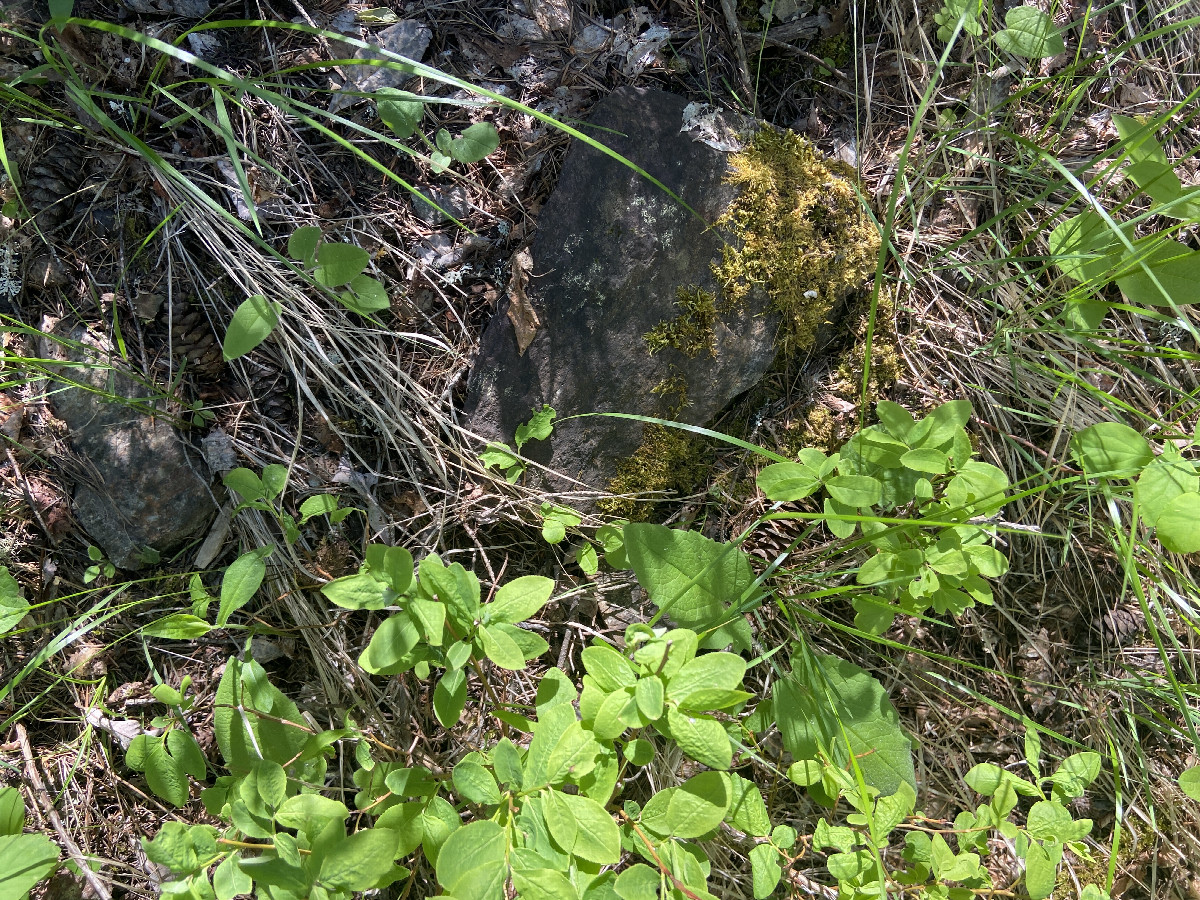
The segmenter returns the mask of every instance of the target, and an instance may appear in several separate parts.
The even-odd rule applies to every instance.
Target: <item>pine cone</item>
[[[37,219],[38,226],[47,231],[57,228],[66,218],[72,204],[64,200],[77,190],[84,176],[81,150],[72,142],[59,140],[45,152],[35,159],[25,177],[24,200]]]
[[[177,359],[184,358],[187,363],[188,370],[204,380],[215,380],[221,373],[224,363],[220,344],[207,318],[199,308],[185,305],[182,310],[175,309],[169,319],[172,355]],[[168,313],[163,313],[165,321]]]
[[[261,414],[281,424],[286,425],[291,423],[295,411],[291,379],[287,373],[272,360],[261,354],[252,354],[242,358],[244,370],[251,380],[249,386],[239,385],[239,394],[245,393],[243,399],[252,399]]]

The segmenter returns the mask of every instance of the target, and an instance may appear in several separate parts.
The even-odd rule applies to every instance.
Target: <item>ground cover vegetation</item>
[[[590,55],[546,18],[559,4],[418,3],[340,10],[229,5],[181,25],[193,4],[54,2],[5,9],[0,156],[4,179],[3,329],[4,536],[0,541],[0,897],[332,898],[359,892],[477,898],[932,897],[1194,897],[1200,889],[1196,552],[1200,552],[1197,284],[1197,18],[1175,3],[832,3],[778,24],[773,3],[575,3],[575,15],[610,35]],[[789,126],[857,175],[858,200],[879,238],[872,279],[710,429],[650,420],[657,433],[704,444],[705,464],[691,494],[628,499],[640,514],[619,519],[594,513],[593,497],[526,489],[527,449],[554,436],[555,409],[532,410],[511,446],[475,440],[456,418],[471,350],[567,143],[597,93],[633,80]],[[40,355],[40,317],[72,313],[112,339],[112,364],[151,386],[154,413],[226,449],[224,511],[208,538],[129,576],[72,524],[62,473],[75,470],[45,403],[72,380]],[[363,36],[405,17],[432,29],[437,66],[379,52],[373,68],[397,80],[354,94]],[[644,58],[630,48],[657,28],[671,35]]]

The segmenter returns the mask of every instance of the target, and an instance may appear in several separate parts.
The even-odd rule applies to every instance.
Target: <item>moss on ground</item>
[[[644,431],[642,444],[634,454],[622,463],[608,487],[613,494],[634,495],[655,492],[688,490],[708,475],[712,462],[712,447],[706,439],[683,430],[649,423]],[[601,512],[633,521],[645,520],[654,507],[652,503],[640,502],[629,496],[615,496],[601,500],[597,505]]]

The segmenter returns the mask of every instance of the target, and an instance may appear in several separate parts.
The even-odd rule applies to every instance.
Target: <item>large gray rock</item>
[[[86,473],[76,484],[74,499],[79,522],[115,566],[134,571],[144,566],[143,548],[150,547],[159,552],[174,549],[203,530],[217,510],[206,465],[168,421],[148,415],[147,390],[135,380],[111,367],[109,344],[79,323],[43,323],[42,357],[61,361],[61,378],[73,386],[53,382],[47,387],[53,414],[68,426],[70,442]]]
[[[559,414],[551,439],[525,445],[526,455],[571,478],[602,489],[643,441],[642,423],[599,416],[563,421],[567,416],[596,412],[634,413],[697,424],[709,422],[731,399],[755,385],[773,361],[778,317],[766,311],[766,297],[759,293],[716,321],[711,346],[691,357],[670,346],[651,355],[645,335],[680,314],[675,302],[680,288],[720,293],[710,268],[728,237],[711,228],[736,195],[725,182],[727,155],[680,133],[686,101],[668,93],[623,87],[600,102],[591,115],[589,134],[629,159],[670,188],[700,215],[696,217],[661,189],[617,160],[578,141],[568,153],[557,187],[541,212],[532,251],[532,274],[525,289],[540,325],[522,354],[512,320],[532,321],[519,296],[507,296],[486,328],[471,375],[466,406],[469,428],[487,439],[512,442],[515,428],[546,402]],[[687,405],[678,411],[680,392],[652,393],[671,379],[685,386]],[[552,479],[548,487],[567,487]]]

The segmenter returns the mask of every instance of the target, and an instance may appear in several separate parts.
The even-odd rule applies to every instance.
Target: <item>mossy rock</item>
[[[681,133],[686,100],[663,92],[622,88],[604,99],[591,116],[592,134],[678,195],[678,200],[616,159],[578,141],[570,151],[557,188],[543,210],[532,250],[534,268],[523,298],[507,298],[486,329],[469,384],[468,426],[482,437],[511,443],[516,427],[545,402],[556,409],[559,422],[550,440],[526,444],[525,453],[566,477],[558,479],[529,474],[547,488],[587,487],[632,492],[677,489],[700,476],[693,438],[631,420],[589,416],[564,421],[567,417],[599,412],[627,413],[703,426],[762,377],[779,353],[805,348],[836,304],[868,277],[879,243],[856,195],[851,172],[820,157],[801,137],[763,128],[733,155]],[[529,322],[531,310],[541,324],[523,352],[511,320]]]

